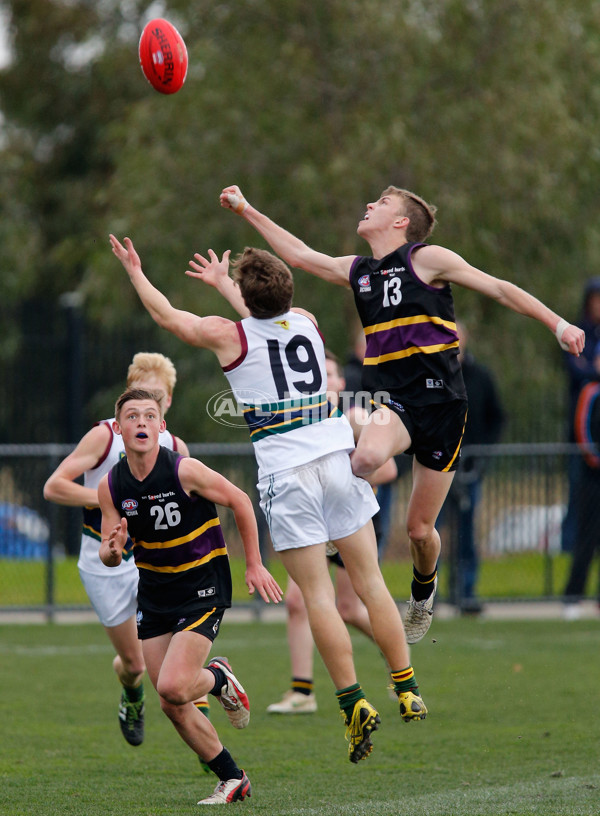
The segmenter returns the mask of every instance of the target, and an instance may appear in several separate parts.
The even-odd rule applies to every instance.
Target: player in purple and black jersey
[[[482,272],[447,248],[423,243],[434,229],[436,208],[409,191],[390,185],[377,201],[368,204],[356,232],[369,243],[372,257],[349,256],[332,257],[314,250],[249,204],[237,186],[226,187],[220,195],[221,205],[236,212],[255,228],[286,263],[353,291],[367,342],[363,371],[363,385],[378,401],[352,455],[352,472],[365,477],[395,454],[413,453],[413,487],[407,511],[407,528],[414,565],[411,597],[404,625],[408,642],[420,641],[430,626],[437,579],[437,563],[441,546],[435,523],[453,479],[458,462],[468,407],[458,361],[458,343],[450,285],[457,284],[489,296],[516,312],[537,319],[554,333],[564,349],[577,356],[583,351],[584,334],[530,294],[511,283]]]
[[[223,746],[212,723],[194,706],[194,701],[208,693],[217,697],[235,728],[244,728],[249,722],[249,700],[226,659],[213,657],[204,668],[226,608],[231,605],[231,577],[226,549],[215,504],[231,508],[242,540],[246,561],[246,582],[250,592],[258,591],[265,602],[282,600],[282,591],[261,561],[255,515],[250,497],[222,476],[191,457],[183,457],[160,446],[158,434],[165,428],[160,393],[132,388],[121,395],[116,405],[114,430],[122,436],[126,454],[98,484],[98,497],[102,514],[102,540],[99,557],[108,568],[120,565],[129,534],[133,543],[133,554],[140,574],[137,613],[138,632],[149,677],[159,695],[162,708],[182,738],[220,780],[214,793],[198,804],[224,804],[243,799],[252,792],[248,777]]]

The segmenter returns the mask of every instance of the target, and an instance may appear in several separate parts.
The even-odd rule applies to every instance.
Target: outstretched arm
[[[247,202],[238,186],[230,186],[223,189],[220,198],[221,206],[237,213],[255,228],[270,245],[276,254],[293,267],[302,269],[332,283],[349,287],[349,271],[355,256],[332,257],[311,249],[302,241],[278,225]]]
[[[146,309],[157,324],[190,345],[214,351],[222,364],[229,363],[239,352],[239,338],[233,322],[224,318],[213,316],[202,318],[189,312],[174,308],[165,295],[160,292],[148,279],[143,272],[139,256],[129,238],[125,238],[122,245],[112,233],[110,239],[113,253],[121,262]]]
[[[127,527],[127,522],[126,518],[121,518],[112,500],[108,483],[108,476],[104,476],[98,487],[98,497],[102,515],[101,542],[99,553],[100,559],[106,566],[115,567],[120,565],[122,558],[122,553],[128,538]]]
[[[184,490],[188,493],[195,493],[217,504],[230,508],[233,512],[244,549],[246,564],[245,580],[250,594],[257,590],[265,602],[273,601],[277,603],[282,599],[283,593],[276,581],[263,564],[259,548],[258,531],[252,503],[247,494],[217,472],[207,467],[196,459],[188,458],[181,461],[179,468],[179,479]]]
[[[198,279],[215,288],[230,304],[242,318],[250,316],[250,312],[244,301],[239,288],[228,274],[230,250],[226,250],[220,261],[212,249],[208,250],[209,259],[196,252],[194,256],[195,260],[190,260],[189,264],[192,269],[186,271],[186,275]]]
[[[585,336],[583,330],[567,322],[532,295],[508,281],[494,277],[468,264],[460,255],[442,247],[432,245],[418,249],[413,255],[413,267],[418,277],[426,283],[445,282],[457,284],[484,294],[516,312],[533,318],[547,326],[555,335],[561,347],[577,357],[583,351]]]

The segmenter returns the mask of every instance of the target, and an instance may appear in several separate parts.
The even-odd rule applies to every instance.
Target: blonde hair
[[[417,195],[407,190],[391,185],[383,191],[382,196],[394,195],[398,196],[403,204],[403,214],[409,218],[410,222],[406,232],[406,237],[408,241],[423,241],[431,235],[437,223],[435,217],[437,210],[436,206],[428,203],[423,199]]]
[[[177,377],[175,366],[169,358],[160,353],[144,352],[140,352],[135,354],[128,369],[126,382],[128,389],[134,383],[142,381],[152,374],[163,381],[168,396],[172,396]]]

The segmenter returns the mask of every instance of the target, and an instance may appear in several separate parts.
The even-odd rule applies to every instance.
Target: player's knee
[[[176,725],[183,721],[184,713],[182,705],[173,703],[161,695],[159,697],[161,709],[166,716]]]
[[[427,546],[431,538],[432,532],[432,526],[422,521],[409,521],[407,527],[407,531],[411,544],[418,548]]]
[[[168,707],[176,706],[181,706],[190,701],[188,690],[176,677],[159,680],[157,687],[157,691],[161,698],[161,705],[168,716],[171,716],[167,710],[163,705],[164,700]]]
[[[303,597],[299,589],[296,591],[287,593],[285,597],[285,601],[287,612],[290,617],[304,617],[307,615]]]
[[[119,678],[126,677],[130,679],[130,684],[134,682],[137,678],[141,678],[145,671],[145,664],[141,655],[135,654],[124,653],[116,655],[113,661],[113,667]]]
[[[355,476],[364,476],[374,471],[382,464],[381,457],[377,450],[373,447],[367,446],[361,448],[357,448],[352,452],[351,459],[352,470]]]

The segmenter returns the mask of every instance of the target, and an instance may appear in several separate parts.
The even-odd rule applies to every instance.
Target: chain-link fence
[[[569,493],[569,467],[581,460],[578,448],[565,444],[534,444],[465,447],[462,460],[472,466],[460,469],[438,523],[443,540],[439,597],[459,606],[465,599],[465,576],[471,568],[463,544],[465,516],[473,522],[474,543],[479,559],[476,593],[481,600],[492,601],[559,598],[563,594],[571,559],[562,534]],[[0,610],[44,610],[50,619],[57,610],[90,608],[77,574],[76,565],[81,529],[81,509],[56,506],[43,500],[43,483],[73,445],[0,445]],[[405,514],[411,486],[410,467],[401,469],[402,473],[389,492],[389,525],[383,524],[382,567],[390,575],[400,565],[409,576],[410,558],[405,530]],[[193,444],[190,452],[240,486],[256,501],[256,468],[251,445]],[[231,513],[221,512],[224,531],[232,559],[242,558],[243,552]],[[264,562],[274,559],[262,514],[257,506]]]

